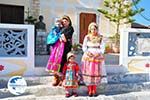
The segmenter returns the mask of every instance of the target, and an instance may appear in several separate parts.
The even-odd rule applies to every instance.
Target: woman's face
[[[98,30],[97,29],[94,25],[92,26],[91,26],[90,30],[92,35],[97,35]]]
[[[64,27],[68,27],[69,25],[69,21],[65,19],[62,20],[63,22]]]

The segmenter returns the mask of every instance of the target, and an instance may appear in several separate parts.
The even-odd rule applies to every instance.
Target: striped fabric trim
[[[76,85],[72,86],[63,86],[66,88],[78,88],[78,86]]]
[[[57,71],[59,71],[61,66],[61,64],[58,64],[50,62],[49,61],[48,66],[54,66],[54,65],[58,66],[58,70]],[[51,70],[51,69],[47,72],[54,72],[57,70]]]
[[[103,62],[104,60],[104,58],[96,59],[91,58],[87,57],[84,57],[83,60],[93,62]]]

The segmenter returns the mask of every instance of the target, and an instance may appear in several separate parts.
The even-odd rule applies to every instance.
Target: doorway
[[[79,34],[80,32],[79,39],[79,43],[81,43],[82,45],[85,35],[87,35],[88,31],[88,27],[91,22],[96,22],[96,14],[92,13],[80,13],[80,17],[79,15],[80,19],[79,22],[80,20],[79,25]]]

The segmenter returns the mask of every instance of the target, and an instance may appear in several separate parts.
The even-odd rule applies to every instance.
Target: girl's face
[[[63,27],[62,23],[60,21],[56,21],[55,24],[56,27]]]
[[[69,59],[69,62],[74,62],[75,61],[75,57],[73,56],[72,55]]]
[[[64,27],[68,27],[69,25],[69,21],[65,19],[62,20],[63,22]]]
[[[98,31],[96,27],[94,25],[92,26],[91,26],[90,30],[92,35],[97,35]]]

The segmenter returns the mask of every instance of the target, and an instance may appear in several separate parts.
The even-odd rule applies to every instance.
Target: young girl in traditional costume
[[[96,92],[97,88],[97,84],[98,86],[101,82],[102,73],[103,75],[102,71],[104,70],[102,70],[104,59],[103,55],[105,46],[104,45],[103,40],[103,36],[98,34],[98,27],[96,23],[94,22],[92,22],[88,27],[88,33],[85,37],[83,43],[83,47],[82,47],[84,54],[83,53],[81,64],[82,62],[82,72],[84,83],[87,85],[88,89],[88,95],[91,96],[96,96],[97,94]]]
[[[67,61],[64,66],[63,69],[63,86],[65,87],[66,93],[66,97],[70,97],[70,96],[74,95],[75,97],[79,95],[77,94],[78,82],[78,78],[79,74],[78,76],[79,68],[79,67],[75,60],[75,56],[74,53],[70,52],[67,54]]]

